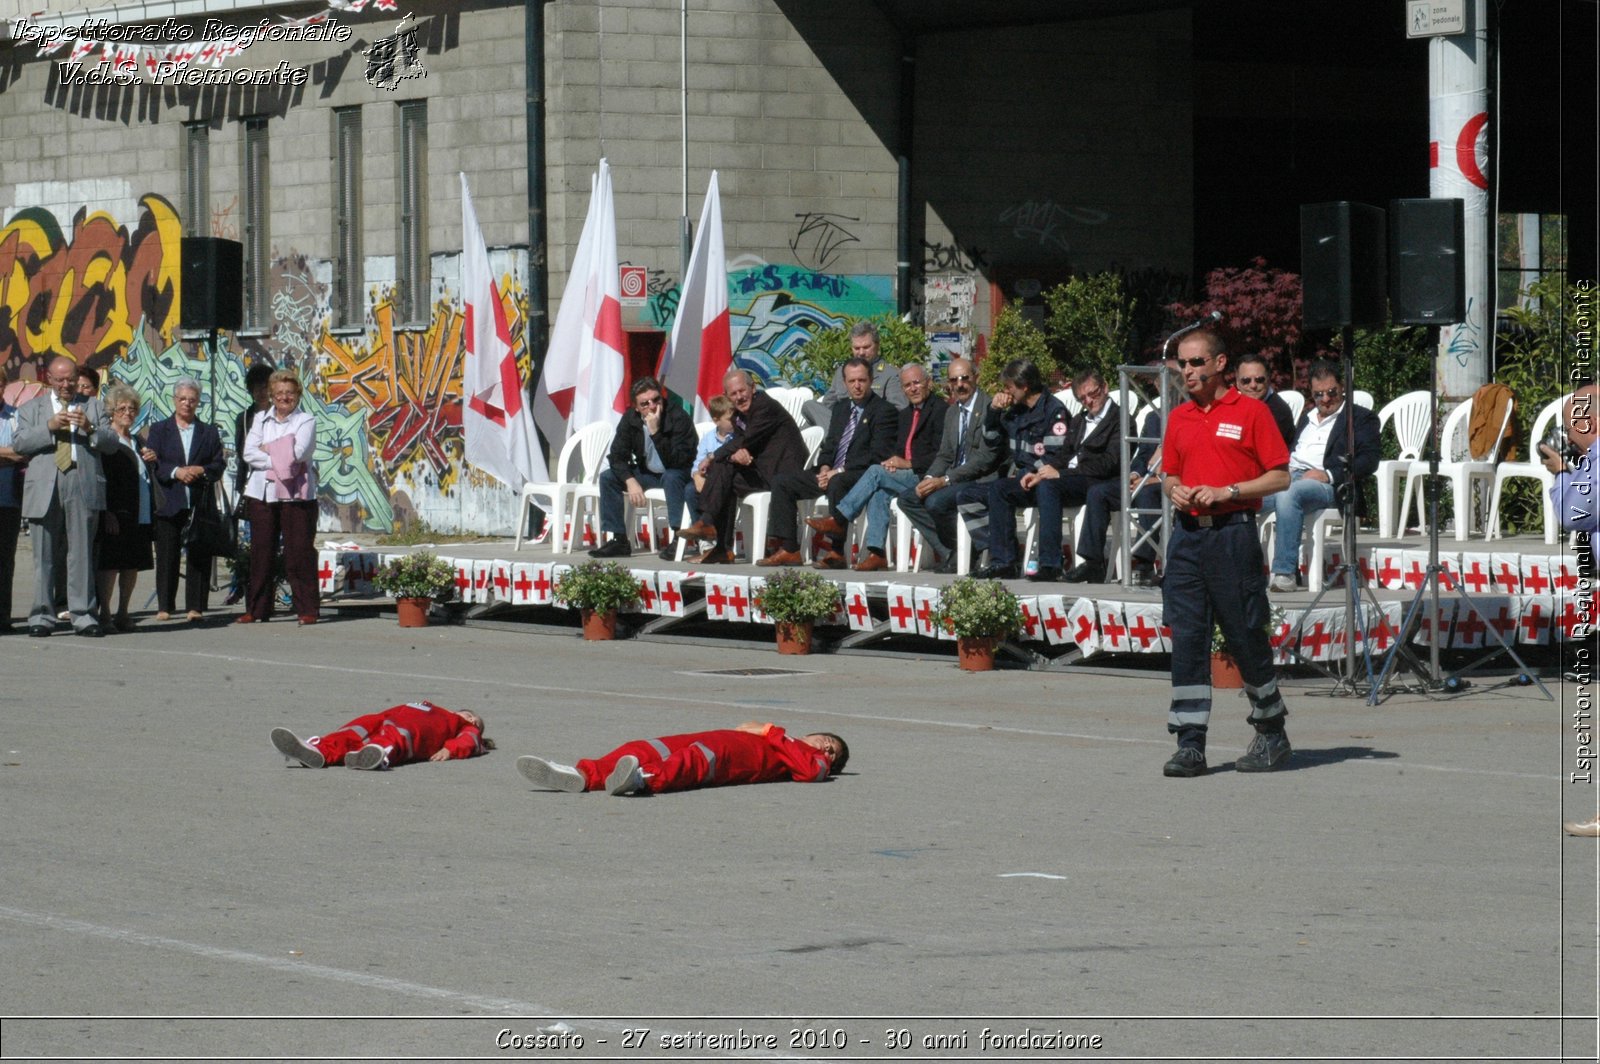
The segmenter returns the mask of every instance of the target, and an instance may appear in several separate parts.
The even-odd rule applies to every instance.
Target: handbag
[[[232,557],[236,551],[237,530],[234,522],[224,517],[217,502],[215,490],[208,485],[199,491],[183,535],[183,543],[191,555],[214,557]]]

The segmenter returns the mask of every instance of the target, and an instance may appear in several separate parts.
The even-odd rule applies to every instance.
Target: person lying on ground
[[[454,711],[420,700],[359,717],[332,732],[303,740],[286,728],[273,728],[271,742],[286,758],[311,769],[341,764],[354,769],[375,770],[418,761],[444,761],[475,756],[495,748],[494,740],[484,739],[485,721],[479,714],[464,710]]]

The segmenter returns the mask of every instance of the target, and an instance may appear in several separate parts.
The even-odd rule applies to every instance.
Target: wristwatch
[[[1239,487],[1237,483],[1229,485],[1230,501],[1238,501],[1240,498],[1240,491]]]

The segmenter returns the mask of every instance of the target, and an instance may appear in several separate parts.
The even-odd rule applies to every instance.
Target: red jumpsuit
[[[308,743],[322,753],[328,766],[340,764],[346,755],[369,743],[375,743],[389,749],[389,764],[394,765],[427,760],[440,749],[449,749],[453,758],[469,757],[484,752],[478,728],[469,725],[455,712],[425,701],[399,705],[359,717],[330,734],[310,739]]]
[[[787,736],[781,726],[769,725],[763,734],[724,729],[628,742],[598,759],[582,759],[575,766],[585,777],[587,790],[600,790],[621,757],[631,755],[638,757],[647,792],[661,792],[716,786],[768,782],[789,779],[799,782],[821,782],[829,775],[830,761],[824,752],[800,740]]]

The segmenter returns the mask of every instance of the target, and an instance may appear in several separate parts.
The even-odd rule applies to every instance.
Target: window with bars
[[[400,102],[400,205],[397,274],[397,290],[401,322],[408,324],[423,324],[427,320],[430,304],[430,268],[427,235],[427,113],[425,100]]]
[[[243,197],[241,216],[244,269],[244,329],[261,330],[270,327],[268,283],[269,273],[270,236],[268,226],[270,211],[269,163],[267,121],[264,117],[246,118],[243,123],[242,149]]]
[[[364,321],[362,206],[362,123],[361,108],[356,106],[334,110],[334,158],[335,172],[333,300],[334,326],[339,327],[358,327]]]
[[[185,236],[204,236],[209,234],[209,128],[204,122],[184,123],[183,130],[184,143],[183,232]]]

